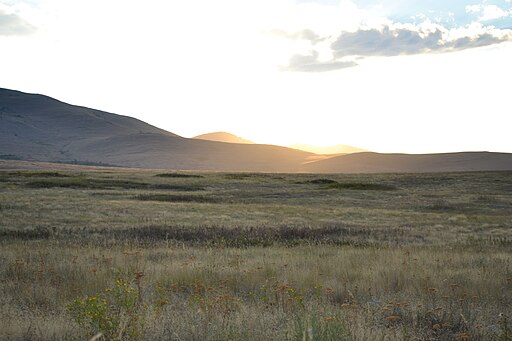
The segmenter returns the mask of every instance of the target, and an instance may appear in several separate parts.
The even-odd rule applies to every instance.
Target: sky
[[[301,143],[322,146],[347,144],[378,152],[428,153],[470,151],[512,152],[512,90],[512,0],[380,0],[169,0],[0,0],[0,87],[47,95],[69,103],[135,117],[184,137],[217,131],[227,131],[259,143],[285,145]]]

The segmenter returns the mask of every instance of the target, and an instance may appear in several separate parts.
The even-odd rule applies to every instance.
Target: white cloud
[[[36,31],[36,27],[28,21],[21,15],[19,9],[14,6],[8,6],[0,3],[0,36],[20,36],[32,34]]]
[[[512,10],[506,10],[496,5],[478,4],[473,5],[469,5],[465,7],[467,13],[481,14],[477,21],[483,22],[502,18],[512,16]]]
[[[484,6],[482,15],[480,18],[481,21],[487,21],[500,18],[506,17],[511,15],[512,11],[506,11],[499,7],[495,5],[487,5],[485,6]]]
[[[482,11],[483,5],[479,4],[475,4],[477,5],[468,5],[465,7],[466,11],[466,13],[478,13]]]
[[[332,60],[324,61],[319,60],[319,53],[313,49],[308,55],[297,54],[291,57],[287,66],[279,68],[284,71],[316,72],[324,72],[342,69],[357,66],[357,63],[353,61]]]

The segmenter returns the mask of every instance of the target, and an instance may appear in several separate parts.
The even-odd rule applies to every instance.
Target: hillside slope
[[[512,154],[506,153],[474,152],[449,153],[439,154],[383,154],[367,152],[344,155],[309,163],[303,165],[302,170],[306,172],[327,173],[374,173],[407,172],[436,172],[469,171],[508,170],[512,170]]]
[[[98,163],[131,167],[241,171],[260,171],[287,172],[296,171],[302,162],[312,154],[283,147],[264,145],[240,145],[185,138],[150,125],[134,118],[67,104],[46,96],[30,94],[0,88],[0,157],[16,159],[44,161]]]

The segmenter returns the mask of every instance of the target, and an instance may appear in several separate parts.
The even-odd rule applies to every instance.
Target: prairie
[[[183,172],[78,167],[66,170],[49,168],[45,170],[1,170],[0,179],[0,339],[18,340],[87,339],[101,332],[105,339],[192,340],[512,340],[512,172],[439,173],[435,174],[298,174]]]

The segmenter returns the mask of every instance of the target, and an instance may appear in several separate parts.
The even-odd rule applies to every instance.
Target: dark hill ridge
[[[75,161],[116,165],[129,167],[241,171],[264,171],[289,172],[297,170],[305,158],[313,154],[283,147],[264,145],[239,145],[184,138],[153,126],[133,118],[67,104],[43,95],[28,94],[12,90],[0,89],[0,157],[29,160],[63,162]]]
[[[289,148],[269,145],[229,143],[185,138],[150,125],[134,118],[67,104],[43,95],[28,94],[0,88],[0,158],[56,162],[76,162],[146,168],[230,171],[299,172],[345,172],[349,173],[470,171],[481,170],[512,170],[512,154],[494,153],[462,153],[421,155],[360,153],[328,158],[318,157],[314,154]]]
[[[1,153],[4,154],[8,152],[22,158],[61,161],[77,159],[73,152],[75,148],[80,148],[88,142],[115,136],[143,133],[161,134],[173,137],[178,136],[133,118],[104,112],[92,109],[67,104],[46,96],[38,95],[31,95],[16,91],[0,89],[0,139]]]

